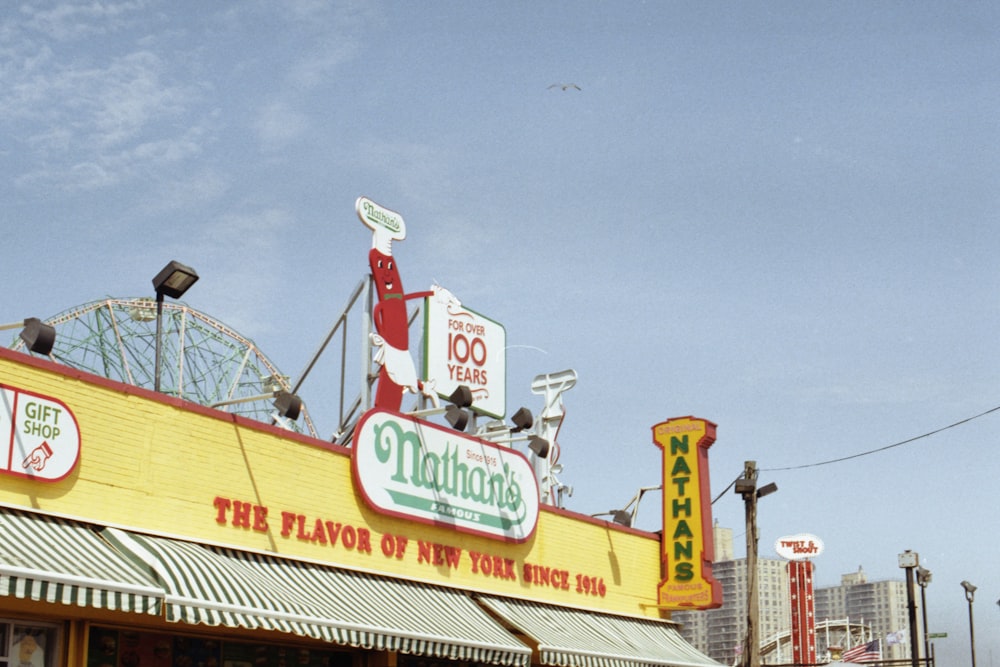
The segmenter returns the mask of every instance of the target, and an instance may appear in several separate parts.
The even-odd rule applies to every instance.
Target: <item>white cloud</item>
[[[71,63],[51,63],[47,69],[20,76],[13,74],[4,77],[6,92],[0,94],[0,109],[9,120],[21,121],[28,132],[27,140],[33,145],[55,150],[61,146],[97,151],[120,146],[148,130],[150,125],[163,119],[182,115],[198,96],[193,87],[165,82],[162,75],[165,68],[159,57],[149,52],[135,52],[114,59],[105,66],[82,66]],[[45,137],[58,137],[58,145],[46,144]]]
[[[198,167],[192,171],[174,175],[171,179],[164,179],[152,184],[146,195],[136,200],[129,214],[132,219],[141,220],[152,219],[168,212],[172,214],[184,213],[189,215],[198,210],[203,210],[206,205],[224,196],[232,188],[232,179],[225,174],[207,167]]]
[[[266,105],[260,110],[254,123],[254,128],[263,147],[267,150],[274,150],[279,149],[303,135],[309,129],[309,122],[306,116],[292,107],[286,100],[276,100]]]
[[[99,2],[77,3],[66,2],[57,4],[51,7],[39,8],[27,3],[21,4],[20,13],[24,18],[26,26],[49,37],[60,41],[90,37],[110,33],[130,25],[139,12],[148,8],[150,3],[140,0],[130,0],[125,2]]]
[[[23,187],[32,186],[36,187],[59,188],[69,191],[85,191],[114,186],[128,181],[145,177],[197,156],[201,151],[200,130],[192,129],[185,135],[140,143],[115,151],[98,152],[90,159],[71,160],[72,155],[66,155],[67,160],[55,160],[25,172],[15,178],[15,183]],[[46,139],[51,147],[58,140],[64,142],[69,141],[67,133],[55,131]]]
[[[193,266],[211,267],[212,293],[203,295],[205,312],[225,312],[227,323],[237,331],[263,335],[276,327],[273,314],[262,309],[260,304],[272,304],[290,298],[287,276],[288,264],[287,250],[295,247],[295,231],[300,226],[294,215],[283,209],[272,208],[240,214],[225,214],[208,223],[185,252]],[[191,250],[195,248],[199,250],[192,256]],[[240,299],[233,299],[233,295],[241,295]]]
[[[253,126],[264,150],[271,151],[283,148],[306,134],[312,125],[309,114],[310,96],[329,84],[344,65],[356,58],[364,47],[364,42],[357,36],[362,34],[362,26],[374,16],[374,11],[364,3],[356,5],[349,3],[332,4],[321,0],[296,0],[282,5],[282,12],[272,20],[285,22],[284,28],[296,35],[299,46],[293,58],[279,75],[280,81],[275,90],[256,114]]]
[[[61,3],[40,8],[27,3],[0,23],[0,54],[7,65],[0,65],[0,126],[21,155],[17,165],[9,165],[7,177],[21,187],[63,188],[69,191],[93,190],[116,185],[138,177],[148,177],[159,169],[200,154],[207,124],[196,114],[203,99],[203,85],[181,69],[173,59],[154,50],[132,48],[136,42],[120,41],[120,32],[141,22],[157,21],[145,0],[122,2]],[[93,48],[96,39],[102,48]]]
[[[392,180],[405,196],[418,200],[440,201],[450,190],[450,165],[455,162],[452,156],[431,145],[411,142],[373,142],[359,146],[358,151],[359,159],[362,167],[379,173],[381,177]]]
[[[300,90],[306,90],[314,88],[328,82],[329,78],[335,70],[345,63],[351,61],[358,53],[359,45],[352,40],[338,38],[335,44],[325,47],[316,54],[293,65],[288,76],[289,84]]]

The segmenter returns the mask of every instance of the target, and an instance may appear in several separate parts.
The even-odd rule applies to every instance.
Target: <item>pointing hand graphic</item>
[[[24,460],[22,464],[23,468],[31,468],[38,472],[42,471],[45,466],[47,460],[51,457],[53,453],[47,442],[43,441],[40,445],[33,450]]]

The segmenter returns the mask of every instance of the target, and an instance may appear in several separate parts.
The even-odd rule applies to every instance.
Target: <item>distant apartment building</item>
[[[746,631],[748,586],[746,560],[733,558],[733,529],[719,527],[716,523],[713,529],[716,558],[713,568],[713,576],[720,582],[723,592],[723,604],[720,608],[706,611],[674,612],[671,619],[683,624],[682,634],[689,642],[714,659],[725,664],[732,664],[742,650],[742,644]],[[785,560],[758,558],[758,588],[760,637],[763,642],[790,628],[789,580]]]
[[[815,616],[817,627],[817,656],[825,656],[829,645],[844,644],[843,633],[824,631],[825,621],[863,625],[880,642],[885,659],[904,659],[910,656],[905,581],[869,581],[860,567],[857,572],[843,575],[839,586],[814,589]],[[712,575],[720,582],[723,592],[723,605],[718,609],[703,611],[673,612],[672,619],[682,624],[682,635],[689,643],[723,664],[734,664],[741,651],[746,629],[748,584],[745,559],[734,559],[733,530],[716,525],[713,530],[716,557]],[[791,609],[787,560],[758,558],[758,589],[760,637],[762,644],[779,647],[762,655],[762,664],[790,663],[791,657],[787,637],[791,624]]]
[[[910,657],[909,644],[909,630],[906,587],[905,581],[889,580],[869,582],[863,568],[859,567],[858,572],[842,575],[840,586],[815,589],[815,609],[817,622],[827,619],[849,619],[853,623],[859,623],[871,629],[872,634],[881,641],[883,657],[889,659],[904,659]]]

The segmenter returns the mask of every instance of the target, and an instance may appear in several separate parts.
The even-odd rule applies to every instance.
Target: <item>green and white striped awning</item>
[[[106,537],[120,548],[133,554],[149,566],[166,587],[166,616],[168,621],[281,631],[360,648],[403,652],[432,657],[523,667],[529,665],[531,650],[516,639],[466,594],[453,590],[263,555],[132,533],[108,527]]]
[[[536,641],[541,664],[564,667],[720,667],[720,664],[700,652],[682,638],[676,624],[667,621],[610,615],[564,608],[528,601],[482,596],[478,600],[501,618]]]
[[[532,652],[479,605],[536,642],[540,663],[557,667],[721,667],[682,639],[676,625],[665,621],[588,612],[527,601],[480,595],[477,602],[461,591],[252,553],[139,534],[0,507],[0,595],[119,611],[165,615],[168,621],[286,632],[347,646],[514,667],[528,667]]]
[[[163,589],[139,568],[117,552],[86,524],[3,507],[0,511],[0,594],[17,598],[136,613],[158,614],[162,612]]]

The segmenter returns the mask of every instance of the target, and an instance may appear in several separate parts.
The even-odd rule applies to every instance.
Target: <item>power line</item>
[[[843,457],[814,463],[786,467],[758,469],[763,472],[788,471],[833,464],[877,453],[914,442],[962,425],[1000,410],[1000,405],[984,412],[937,429],[908,439],[878,448]]]
[[[1000,410],[1000,405],[986,411],[932,431],[911,438],[878,448],[839,458],[813,463],[795,466],[772,468],[759,468],[759,472],[789,471],[821,466],[845,461],[877,453],[923,439],[967,423]],[[712,506],[725,495],[741,477],[737,475],[711,502]],[[1000,605],[1000,599],[997,604]]]
[[[739,477],[737,477],[724,489],[720,492],[718,496],[711,501],[712,506],[731,488],[735,485],[736,481],[738,481]],[[1000,601],[997,603],[1000,604]]]

